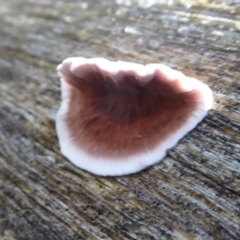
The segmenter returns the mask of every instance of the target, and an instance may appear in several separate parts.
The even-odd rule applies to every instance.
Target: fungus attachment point
[[[176,145],[179,140],[191,130],[205,117],[213,102],[212,92],[208,86],[196,79],[187,77],[181,73],[161,64],[142,65],[133,63],[121,62],[113,62],[100,58],[87,59],[75,57],[67,59],[56,68],[61,79],[62,97],[62,103],[57,116],[56,125],[62,153],[73,163],[77,166],[88,171],[99,175],[110,176],[124,175],[136,172],[158,162],[166,155],[166,151]]]

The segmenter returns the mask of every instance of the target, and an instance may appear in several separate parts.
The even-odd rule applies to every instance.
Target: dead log
[[[0,0],[0,7],[0,239],[42,240],[73,239],[203,239],[240,239],[240,83],[240,22],[239,18],[240,10],[238,0],[228,4],[223,1],[208,2],[204,1],[172,1],[173,5],[159,3],[147,8],[138,5],[137,1],[106,1],[50,1],[38,0],[34,1]],[[118,59],[142,63],[160,62],[202,80],[210,86],[214,93],[215,103],[214,108],[200,125],[190,133],[170,152],[163,162],[140,173],[124,177],[108,178],[94,176],[75,167],[61,155],[55,129],[55,116],[60,104],[60,86],[55,67],[68,56],[103,57],[114,60]]]

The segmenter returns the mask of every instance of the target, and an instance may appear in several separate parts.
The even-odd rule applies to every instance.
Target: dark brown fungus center
[[[84,75],[80,77],[74,75],[68,76],[67,81],[72,87],[70,105],[66,120],[70,132],[74,140],[75,144],[86,151],[91,155],[112,158],[123,157],[140,153],[145,152],[152,149],[163,142],[166,138],[185,123],[196,107],[196,101],[194,101],[194,92],[180,93],[175,85],[162,80],[156,75],[143,87],[139,78],[129,73],[123,73],[123,77],[117,84],[113,81],[113,77],[99,69],[93,71],[90,66],[88,71],[85,70]]]

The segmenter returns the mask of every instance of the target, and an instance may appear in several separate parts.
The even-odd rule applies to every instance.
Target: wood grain
[[[111,239],[223,239],[240,239],[240,82],[240,8],[239,1],[168,1],[174,5],[156,3],[150,8],[144,8],[136,1],[66,1],[60,0],[52,1],[38,0],[34,1],[0,0],[0,239],[4,240]],[[170,152],[163,162],[140,173],[129,176],[113,178],[106,178],[94,176],[75,167],[61,155],[55,130],[55,115],[60,105],[60,86],[55,67],[64,59],[71,56],[102,57],[142,63],[161,62],[202,80],[213,89],[215,101],[214,108],[200,125],[190,133]]]

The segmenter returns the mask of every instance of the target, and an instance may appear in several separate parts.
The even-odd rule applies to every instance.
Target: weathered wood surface
[[[129,6],[130,1],[97,1],[91,0],[84,3],[80,1],[14,0],[0,0],[0,239],[9,240],[102,239],[240,239],[240,53],[240,10],[239,1],[168,1],[174,5],[156,4],[150,8],[139,7],[136,0]],[[214,90],[215,106],[206,119],[171,151],[163,162],[140,173],[126,177],[108,178],[94,176],[75,167],[61,155],[55,130],[54,116],[60,104],[60,85],[55,69],[56,65],[68,56],[103,57],[144,63],[161,62],[203,80]]]

